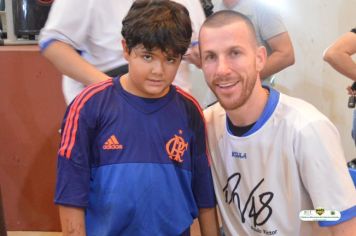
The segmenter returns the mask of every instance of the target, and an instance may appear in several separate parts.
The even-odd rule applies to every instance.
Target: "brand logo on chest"
[[[183,159],[182,158],[185,152],[188,148],[188,144],[181,135],[184,132],[181,130],[178,131],[179,135],[174,135],[166,144],[166,151],[170,159],[177,162],[182,163],[183,161]]]
[[[247,159],[247,154],[245,153],[240,152],[232,151],[232,157],[240,159]]]
[[[104,150],[119,150],[123,149],[123,145],[119,142],[115,135],[111,135],[104,144],[103,147]]]

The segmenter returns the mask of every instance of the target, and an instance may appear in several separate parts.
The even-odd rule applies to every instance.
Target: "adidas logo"
[[[103,148],[105,150],[119,150],[123,149],[123,144],[122,146],[114,135],[113,135],[104,143]]]

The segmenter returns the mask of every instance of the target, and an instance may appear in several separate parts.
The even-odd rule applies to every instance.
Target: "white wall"
[[[347,161],[356,158],[356,149],[351,138],[352,114],[352,109],[347,108],[348,95],[345,89],[352,81],[336,72],[326,63],[322,59],[323,51],[338,37],[352,28],[356,26],[356,0],[264,0],[269,1],[279,2],[278,8],[280,10],[291,37],[294,47],[296,59],[295,65],[277,74],[277,83],[276,88],[284,93],[301,98],[313,104],[335,124],[339,130]],[[201,102],[207,88],[202,82],[202,77],[201,73],[196,71],[194,94],[198,95]],[[215,4],[220,0],[212,0]]]
[[[331,119],[338,129],[340,133],[342,142],[347,160],[356,158],[356,150],[351,138],[352,114],[353,110],[347,107],[348,96],[345,89],[352,81],[333,70],[327,63],[322,60],[323,51],[334,41],[341,35],[356,26],[356,0],[334,0],[330,1],[320,0],[280,0],[285,5],[281,9],[281,13],[291,36],[295,50],[296,60],[296,64],[282,72],[278,75],[278,88],[282,91],[290,95],[302,98],[316,106],[322,112]]]

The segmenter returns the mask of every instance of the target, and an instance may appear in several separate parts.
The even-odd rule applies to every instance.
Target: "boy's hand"
[[[199,215],[198,220],[199,218],[199,223],[200,227],[201,235],[208,236],[220,236],[219,225],[216,208],[215,207],[213,208],[200,208],[199,211]]]

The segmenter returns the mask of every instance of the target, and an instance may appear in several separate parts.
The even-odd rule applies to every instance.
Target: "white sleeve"
[[[186,7],[189,13],[192,24],[193,33],[192,36],[192,41],[194,41],[198,39],[199,31],[202,25],[205,20],[205,16],[200,0],[174,0],[174,1],[183,5]]]
[[[326,119],[314,121],[302,128],[296,138],[294,148],[299,165],[299,170],[303,183],[309,194],[315,208],[320,207],[330,210],[344,211],[354,208],[351,213],[351,217],[356,217],[356,190],[354,186],[346,164],[339,134],[335,126],[330,121]]]
[[[47,21],[43,29],[41,30],[39,40],[39,44],[42,50],[46,48],[51,41],[56,40],[62,41],[71,45],[78,50],[85,50],[85,40],[87,39],[88,29],[90,25],[90,21],[94,20],[91,13],[94,7],[94,0],[88,0],[84,1],[80,0],[58,0],[53,2]]]
[[[261,4],[257,6],[257,15],[258,19],[257,21],[259,25],[258,28],[260,32],[261,36],[264,41],[266,41],[273,37],[277,36],[277,35],[287,31],[287,30],[283,22],[283,20],[281,16],[277,10],[272,8],[272,7],[265,4],[259,3]]]

